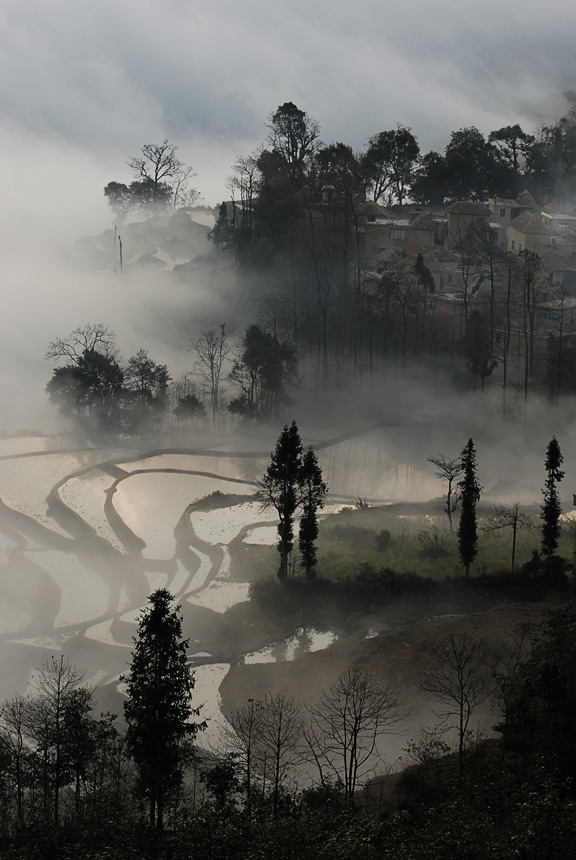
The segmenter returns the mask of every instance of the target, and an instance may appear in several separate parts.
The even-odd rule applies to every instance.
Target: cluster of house
[[[380,272],[392,269],[404,259],[416,258],[419,253],[434,278],[438,310],[452,316],[462,314],[463,291],[467,291],[469,306],[486,300],[487,278],[481,263],[470,267],[464,276],[460,246],[468,228],[475,222],[480,222],[491,231],[497,251],[518,253],[524,250],[536,252],[541,260],[544,289],[540,291],[537,313],[539,319],[557,321],[562,310],[571,312],[569,323],[576,320],[576,216],[556,210],[553,206],[539,207],[529,191],[524,191],[515,199],[491,198],[487,204],[471,201],[459,201],[452,204],[440,215],[418,211],[407,217],[395,218],[384,208],[375,202],[367,202],[359,209],[367,271]]]

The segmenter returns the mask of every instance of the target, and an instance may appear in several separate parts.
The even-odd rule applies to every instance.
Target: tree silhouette
[[[561,481],[565,473],[559,469],[564,460],[557,440],[554,436],[547,447],[545,466],[547,474],[543,491],[544,501],[541,509],[542,529],[542,552],[548,560],[554,555],[557,548],[560,534],[559,518],[561,513],[561,507],[557,487],[557,483]]]
[[[477,555],[478,534],[477,529],[476,506],[479,500],[482,487],[479,483],[476,475],[477,469],[476,454],[472,438],[471,437],[463,450],[461,463],[463,476],[458,485],[460,492],[461,512],[458,530],[458,540],[460,557],[468,578],[470,565]]]
[[[186,748],[185,741],[193,737],[205,724],[191,722],[191,717],[198,715],[200,709],[191,706],[191,694],[194,687],[194,676],[187,663],[186,651],[189,640],[182,640],[182,621],[179,608],[171,609],[172,595],[165,589],[158,589],[149,596],[150,607],[145,610],[140,618],[127,684],[128,700],[124,706],[127,729],[127,748],[137,766],[143,791],[149,802],[149,823],[161,831],[164,825],[165,800],[181,783]]]

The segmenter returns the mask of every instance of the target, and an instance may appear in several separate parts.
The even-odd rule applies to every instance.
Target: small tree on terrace
[[[561,507],[557,487],[557,483],[561,481],[565,473],[559,469],[563,462],[563,458],[557,438],[553,437],[547,448],[545,464],[547,475],[543,491],[544,501],[541,509],[542,529],[542,552],[548,560],[554,555],[557,548],[560,534],[559,518],[561,513]]]
[[[302,466],[302,443],[296,422],[292,421],[290,427],[286,425],[279,437],[269,465],[263,478],[257,482],[260,498],[265,506],[273,505],[279,515],[277,548],[280,555],[278,578],[282,581],[287,580],[289,555],[293,547],[294,533],[294,518],[301,500],[300,485],[300,478]]]
[[[447,482],[445,502],[444,510],[448,516],[450,532],[453,533],[453,523],[452,514],[456,511],[459,500],[459,496],[454,486],[454,482],[461,475],[462,469],[461,457],[449,459],[444,454],[440,454],[426,459],[436,467],[435,476]]]
[[[323,505],[323,499],[328,490],[322,479],[322,473],[315,454],[311,447],[304,455],[302,443],[296,422],[292,421],[291,427],[285,426],[279,438],[264,477],[257,482],[259,497],[264,507],[273,506],[279,514],[277,549],[280,555],[278,578],[284,582],[288,577],[288,564],[294,541],[294,519],[298,509],[303,510],[299,533],[299,548],[307,576],[311,577],[316,561],[315,541],[318,534],[317,509]]]
[[[465,745],[472,715],[490,696],[491,688],[488,679],[488,652],[482,640],[475,640],[468,633],[450,634],[433,645],[431,653],[432,660],[424,675],[424,680],[418,685],[421,690],[435,696],[445,706],[437,714],[446,730],[456,729],[458,738],[458,756],[461,776],[463,774]]]
[[[397,693],[360,669],[353,667],[344,672],[328,690],[323,690],[316,704],[308,708],[310,720],[305,732],[305,740],[311,759],[317,767],[322,784],[326,787],[335,781],[343,788],[345,801],[352,805],[357,784],[374,770],[380,758],[378,751],[378,740],[381,735],[394,732],[406,717],[406,711],[401,708]]]
[[[467,576],[469,576],[469,569],[477,554],[478,533],[477,528],[476,507],[482,488],[477,479],[477,467],[475,447],[471,437],[462,452],[461,465],[463,476],[458,485],[460,492],[461,512],[458,530],[459,554]]]
[[[498,531],[507,528],[512,529],[512,545],[511,568],[513,572],[515,568],[516,549],[517,531],[534,529],[534,522],[530,516],[522,512],[518,502],[515,502],[511,505],[498,505],[494,507],[492,511],[491,524],[485,527],[484,531],[488,533]]]
[[[298,538],[302,564],[305,569],[307,578],[313,578],[316,561],[316,542],[318,535],[318,528],[317,509],[323,507],[323,500],[327,492],[327,487],[322,478],[322,472],[314,451],[311,447],[304,453],[299,479],[302,495],[302,511]]]
[[[180,786],[186,755],[186,740],[192,739],[206,724],[191,722],[191,717],[199,715],[199,709],[191,706],[191,694],[194,687],[194,676],[187,663],[186,651],[189,640],[182,640],[182,621],[178,607],[171,610],[172,596],[166,589],[158,589],[148,598],[151,606],[144,611],[140,619],[127,683],[128,700],[124,706],[127,729],[126,737],[128,751],[137,766],[143,792],[149,802],[149,820],[159,831],[163,830],[165,801]]]

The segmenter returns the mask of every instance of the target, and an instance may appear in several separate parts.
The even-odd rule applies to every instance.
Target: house
[[[433,244],[429,244],[412,250],[408,254],[416,260],[418,254],[421,254],[425,264],[430,271],[434,279],[435,287],[437,292],[447,289],[453,289],[461,284],[461,274],[458,269],[458,259],[453,253],[443,246]],[[458,273],[457,282],[453,281],[452,274],[456,270]]]
[[[483,220],[488,224],[490,223],[491,215],[490,209],[484,204],[473,201],[457,201],[449,206],[446,210],[448,230],[448,239],[456,240],[465,232],[468,227],[479,219]]]
[[[563,236],[558,230],[554,221],[542,213],[526,211],[510,222],[508,230],[508,250],[517,253],[527,250],[542,256],[548,253],[552,247],[566,244]]]
[[[382,207],[378,207],[386,216],[378,215],[372,207],[377,204],[365,204],[366,209],[362,207],[363,212],[362,223],[365,239],[365,255],[369,257],[384,250],[391,249],[399,252],[408,251],[423,245],[434,244],[437,226],[435,220],[423,212],[418,212],[407,218],[397,219],[391,218]]]
[[[489,199],[489,207],[491,215],[491,221],[500,227],[500,234],[502,237],[502,246],[507,248],[508,228],[511,222],[522,214],[527,211],[534,212],[538,212],[538,205],[529,191],[525,190],[514,199],[501,198],[495,197]]]

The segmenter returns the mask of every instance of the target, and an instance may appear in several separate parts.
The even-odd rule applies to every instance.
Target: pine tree
[[[303,459],[299,477],[302,494],[302,512],[300,523],[298,540],[302,563],[305,569],[307,578],[313,578],[317,559],[316,554],[316,542],[318,535],[318,528],[317,509],[323,507],[323,500],[328,488],[322,479],[322,473],[314,450],[311,446],[305,453]]]
[[[166,589],[158,589],[148,597],[151,606],[144,611],[140,619],[127,682],[128,700],[124,706],[127,729],[126,737],[128,750],[137,767],[143,792],[149,801],[149,816],[151,825],[155,825],[160,832],[163,828],[165,803],[170,795],[181,783],[187,745],[186,740],[192,738],[205,725],[191,722],[191,716],[198,716],[199,710],[191,706],[191,694],[194,687],[194,676],[187,663],[186,649],[189,641],[182,639],[182,619],[178,607],[171,609],[173,597]]]
[[[272,505],[279,515],[277,548],[280,555],[278,574],[279,581],[285,581],[288,576],[288,562],[294,539],[294,518],[301,500],[300,485],[300,476],[302,465],[302,443],[296,422],[292,421],[291,426],[285,425],[279,437],[269,465],[263,478],[257,483],[260,497],[264,505]]]
[[[260,498],[264,506],[273,506],[279,514],[277,549],[280,555],[278,577],[283,583],[288,577],[289,558],[294,544],[294,522],[297,511],[301,510],[301,517],[298,542],[303,565],[309,578],[312,574],[312,570],[316,563],[316,552],[315,543],[318,533],[317,510],[321,507],[328,488],[322,479],[322,473],[313,449],[309,448],[304,455],[301,438],[295,420],[290,426],[285,425],[279,437],[269,465],[263,478],[257,482]]]
[[[471,437],[462,452],[461,461],[463,476],[459,483],[461,511],[458,532],[458,540],[460,557],[468,578],[469,569],[477,554],[478,533],[477,529],[476,508],[482,488],[477,479],[477,469],[476,454],[472,438]]]
[[[560,533],[559,519],[561,512],[561,506],[556,484],[561,481],[565,473],[559,469],[564,460],[557,440],[554,436],[547,447],[545,466],[547,474],[543,491],[544,501],[541,509],[542,529],[542,552],[548,560],[554,555],[558,545]]]

